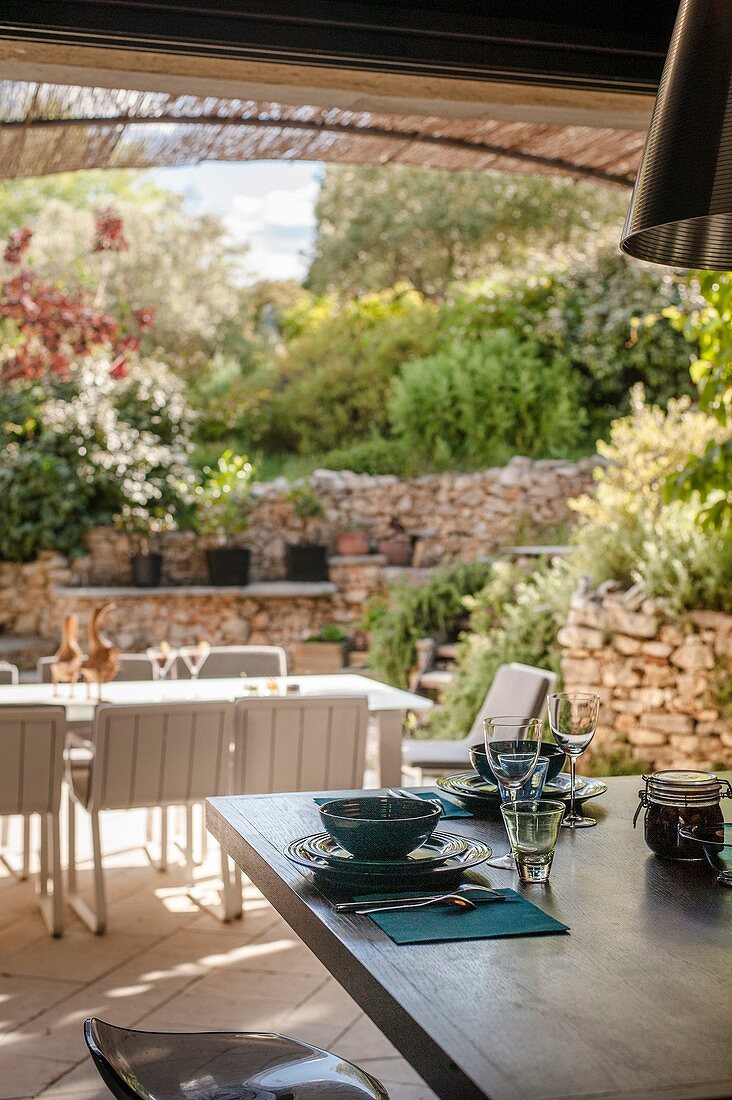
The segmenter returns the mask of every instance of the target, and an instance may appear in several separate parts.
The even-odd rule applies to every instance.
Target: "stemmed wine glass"
[[[190,674],[191,680],[197,680],[201,669],[209,655],[210,649],[209,643],[205,642],[200,642],[195,646],[191,646],[181,647],[179,651],[181,657],[186,665]]]
[[[486,755],[494,776],[507,789],[510,801],[516,803],[518,793],[534,772],[541,751],[541,720],[537,718],[527,719],[515,716],[500,716],[484,718],[484,728]],[[513,856],[510,851],[506,855],[489,860],[491,866],[509,869],[516,868]]]
[[[173,649],[167,642],[163,641],[159,647],[151,647],[146,649],[146,654],[151,660],[155,662],[158,668],[158,679],[164,681],[172,668],[177,657],[177,650]]]
[[[593,827],[597,820],[576,813],[575,806],[576,760],[591,743],[597,728],[599,714],[600,696],[594,693],[571,692],[550,694],[548,700],[549,723],[556,742],[569,758],[571,782],[570,789],[570,810],[562,822],[562,827],[575,828]]]

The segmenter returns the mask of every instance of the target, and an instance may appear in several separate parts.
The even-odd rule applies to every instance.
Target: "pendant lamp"
[[[732,270],[732,0],[681,0],[642,158],[620,242],[621,251],[643,260],[677,267]]]

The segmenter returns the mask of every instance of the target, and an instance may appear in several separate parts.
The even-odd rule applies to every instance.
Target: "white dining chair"
[[[243,794],[350,789],[362,787],[365,768],[365,753],[368,710],[366,697],[352,696],[244,698],[235,703],[235,737],[234,794]]]
[[[286,652],[281,646],[268,646],[243,645],[239,646],[215,646],[211,648],[198,674],[198,679],[227,678],[237,677],[244,673],[248,676],[286,676],[288,671]],[[176,662],[176,674],[178,679],[190,678],[190,673],[180,656]]]
[[[209,796],[231,793],[234,704],[226,702],[188,702],[142,705],[101,704],[97,706],[92,730],[90,754],[69,754],[67,772],[69,795],[68,885],[69,903],[80,918],[93,932],[103,933],[108,925],[100,821],[101,812],[109,810],[193,805]],[[94,909],[80,897],[77,886],[76,815],[79,806],[90,815],[94,871]],[[223,920],[231,920],[241,914],[240,898],[235,897],[228,859],[222,854],[222,875],[224,886]],[[167,844],[166,815],[164,811],[161,844],[164,853]]]
[[[524,718],[541,717],[548,694],[555,689],[556,676],[552,671],[518,663],[500,665],[467,736],[458,740],[405,738],[401,746],[404,772],[415,772],[420,779],[423,772],[453,772],[470,768],[469,750],[472,745],[483,742],[483,718],[492,715],[514,715]]]
[[[19,681],[19,671],[17,666],[5,660],[0,660],[0,685],[7,686],[17,685]]]
[[[27,877],[30,842],[30,822],[32,815],[40,815],[40,839],[38,889],[39,908],[49,931],[53,936],[61,936],[63,929],[64,897],[61,862],[59,818],[64,767],[64,752],[66,725],[64,707],[43,705],[31,706],[4,705],[0,710],[0,817],[21,816],[24,824],[24,844],[23,869],[19,874],[12,866],[4,849],[0,857],[7,868],[19,878]]]
[[[159,679],[157,663],[145,654],[126,653],[119,655],[119,667],[114,681],[150,681]],[[51,683],[51,667],[55,661],[54,655],[37,659],[37,671],[38,681],[42,683]]]

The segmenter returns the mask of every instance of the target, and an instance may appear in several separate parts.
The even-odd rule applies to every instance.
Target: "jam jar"
[[[723,816],[719,801],[723,797],[732,797],[732,788],[728,780],[721,780],[712,773],[698,771],[668,770],[656,772],[649,776],[644,775],[645,789],[638,792],[640,801],[633,822],[635,828],[641,808],[645,808],[644,835],[647,846],[658,856],[665,859],[697,861],[704,857],[698,845],[678,835],[678,827],[701,824],[714,825],[722,823]]]

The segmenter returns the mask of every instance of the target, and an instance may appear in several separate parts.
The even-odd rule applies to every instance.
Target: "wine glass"
[[[189,646],[181,647],[179,652],[190,674],[191,680],[195,681],[198,678],[200,671],[209,655],[210,649],[210,644],[206,642],[200,642],[195,646]]]
[[[516,716],[497,716],[484,719],[484,730],[486,754],[494,776],[505,788],[512,803],[516,802],[519,792],[535,770],[541,750],[541,720],[537,718],[528,719]],[[510,853],[489,861],[491,866],[509,869],[515,869],[514,856]]]
[[[577,813],[575,809],[576,758],[583,753],[593,739],[598,724],[600,697],[594,693],[571,692],[550,694],[548,700],[549,723],[556,742],[569,758],[571,782],[570,787],[570,812],[563,820],[562,827],[575,828],[593,827],[597,820]]]
[[[162,641],[159,647],[150,647],[146,649],[146,654],[151,660],[155,662],[158,668],[158,678],[163,681],[166,679],[177,657],[177,650],[173,649],[166,641]]]

